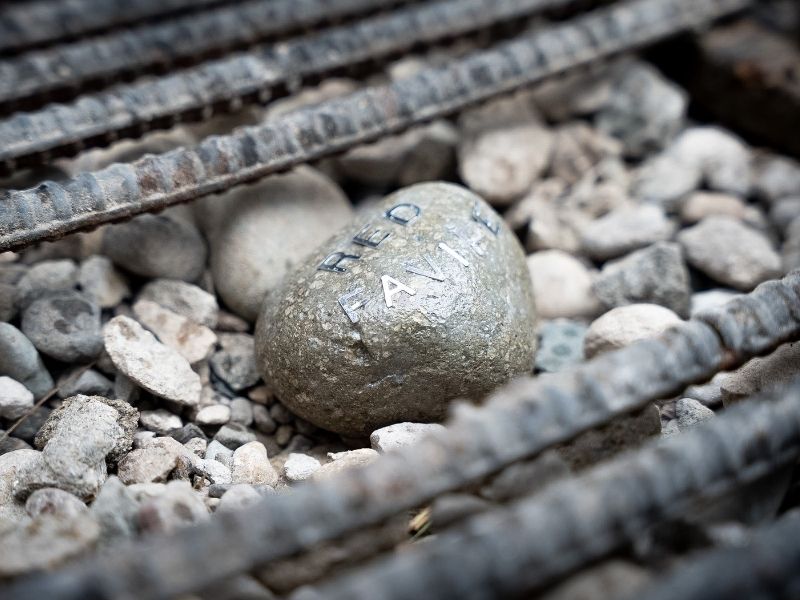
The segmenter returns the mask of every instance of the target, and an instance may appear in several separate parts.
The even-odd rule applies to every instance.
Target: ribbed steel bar
[[[234,105],[246,98],[274,98],[286,93],[298,83],[311,78],[317,79],[335,70],[400,54],[420,44],[430,44],[531,15],[543,10],[566,4],[572,0],[441,0],[417,5],[296,39],[207,63],[179,73],[144,82],[118,86],[109,90],[81,98],[71,104],[57,104],[33,113],[20,113],[0,122],[0,163],[29,162],[32,157],[78,149],[89,141],[108,141],[124,133],[140,133],[154,126],[166,127],[187,115],[205,116],[216,107]],[[350,7],[379,4],[374,0],[353,0]],[[322,0],[305,0],[305,4],[328,3]],[[303,0],[291,0],[292,5],[303,4]]]
[[[755,600],[800,598],[800,511],[795,510],[775,522],[757,529],[745,545],[712,550],[696,556],[691,556],[671,572],[637,594],[638,600],[729,600],[733,598],[744,598]]]
[[[628,0],[568,22],[519,37],[440,68],[431,68],[388,85],[367,88],[343,98],[294,112],[277,121],[238,130],[227,136],[211,137],[195,148],[181,148],[156,157],[148,156],[129,164],[116,164],[96,173],[82,174],[62,185],[48,181],[31,190],[6,192],[0,199],[0,250],[6,250],[154,210],[203,196],[371,141],[562,72],[651,43],[685,29],[698,26],[748,6],[748,0]]]
[[[344,472],[338,478],[301,485],[290,494],[269,497],[262,503],[235,513],[218,514],[209,522],[181,532],[171,539],[157,538],[86,561],[61,572],[24,581],[8,591],[14,598],[31,599],[42,597],[72,598],[165,598],[202,587],[276,559],[288,557],[314,545],[378,523],[405,510],[422,505],[442,493],[471,485],[515,462],[531,456],[623,414],[636,411],[655,399],[672,396],[689,384],[706,379],[776,345],[800,337],[800,270],[779,281],[768,282],[735,302],[705,313],[704,321],[692,320],[653,340],[647,340],[601,356],[574,370],[545,379],[528,378],[498,391],[480,408],[459,406],[445,432],[431,436],[412,447],[385,455],[364,469]],[[735,346],[723,347],[720,334],[705,322],[722,323]]]
[[[6,53],[88,34],[182,11],[220,4],[225,0],[139,0],[124,2],[117,0],[35,0],[10,4],[0,8],[0,53]]]
[[[7,111],[9,107],[41,105],[56,93],[79,92],[86,86],[112,80],[117,81],[148,70],[199,61],[206,57],[275,37],[295,33],[304,28],[391,7],[411,0],[254,0],[187,15],[171,20],[113,32],[106,35],[48,48],[0,61],[0,111]]]
[[[430,542],[396,554],[317,588],[313,593],[298,594],[297,600],[315,599],[336,600],[392,600],[441,599],[486,600],[511,598],[535,590],[596,560],[640,536],[648,526],[686,513],[693,503],[718,498],[794,462],[800,455],[800,384],[736,407],[686,434],[651,444],[589,471],[585,475],[554,484],[537,495],[474,518],[463,527],[439,535]],[[686,596],[680,586],[661,598],[710,598],[706,595]],[[727,588],[738,592],[714,598],[754,598],[743,588]],[[727,569],[718,573],[715,579],[737,579]],[[794,563],[798,565],[800,543],[795,539]],[[763,555],[759,566],[766,567]]]

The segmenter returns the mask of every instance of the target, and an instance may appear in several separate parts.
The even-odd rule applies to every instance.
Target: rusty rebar
[[[0,111],[7,112],[10,107],[41,106],[55,94],[74,96],[88,86],[111,81],[117,82],[136,74],[201,60],[228,50],[296,33],[303,29],[396,6],[412,0],[273,0],[249,0],[249,1],[129,29],[119,30],[105,35],[47,48],[0,61]]]
[[[31,163],[33,158],[78,151],[90,141],[94,143],[114,140],[122,132],[140,134],[153,127],[166,127],[189,117],[207,117],[210,112],[251,99],[265,100],[280,97],[310,78],[319,79],[328,73],[400,54],[420,44],[430,44],[530,16],[548,8],[564,5],[572,0],[441,0],[417,5],[328,30],[210,62],[184,71],[159,78],[115,87],[106,91],[82,97],[72,103],[51,105],[39,111],[17,114],[0,122],[0,163]],[[372,6],[388,0],[353,0],[351,8]],[[4,85],[0,63],[0,88],[6,87],[9,94],[25,94],[24,90],[14,91],[13,80]],[[305,0],[305,4],[314,3],[329,4],[323,0]],[[293,5],[303,6],[303,0],[288,0]],[[280,7],[287,3],[282,0],[271,4]],[[333,4],[341,10],[347,5]],[[288,20],[295,14],[287,13]]]
[[[20,582],[9,591],[22,599],[43,597],[76,598],[166,598],[206,586],[224,578],[297,553],[316,544],[380,522],[407,509],[420,506],[444,492],[464,488],[504,468],[622,415],[639,410],[655,399],[672,396],[689,384],[707,379],[719,371],[800,336],[800,270],[779,281],[769,282],[722,308],[706,311],[704,321],[690,320],[655,339],[642,341],[620,350],[605,354],[573,370],[544,379],[530,377],[499,390],[480,408],[460,406],[455,411],[446,431],[429,436],[416,445],[384,456],[363,469],[346,472],[333,479],[300,485],[291,494],[268,497],[262,503],[235,513],[220,514],[208,522],[176,534],[173,538],[155,537],[72,566],[59,573],[39,576]],[[724,347],[722,334],[706,322],[720,323],[735,347]]]
[[[238,129],[230,135],[209,138],[195,148],[181,148],[155,157],[150,155],[130,164],[116,164],[98,172],[81,174],[63,184],[46,182],[30,190],[10,191],[0,196],[0,251],[22,247],[29,244],[201,197],[386,136],[488,99],[603,58],[646,45],[690,27],[696,27],[746,7],[749,0],[629,0],[556,26],[533,32],[438,68],[430,68],[391,84],[364,89],[346,97],[288,114],[282,119],[254,127]]]

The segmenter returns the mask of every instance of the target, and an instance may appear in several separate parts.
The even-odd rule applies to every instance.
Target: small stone
[[[232,476],[231,469],[224,464],[216,460],[209,460],[205,459],[200,462],[199,470],[202,472],[204,478],[210,480],[208,481],[212,484],[224,485],[232,483]]]
[[[220,443],[218,440],[212,440],[207,447],[205,455],[205,460],[213,460],[229,467],[232,466],[233,451]]]
[[[584,340],[588,327],[581,322],[564,319],[553,320],[541,322],[539,328],[539,347],[537,351],[535,365],[537,370],[547,372],[558,372],[584,361]]]
[[[208,203],[225,208],[225,212],[207,231],[211,244],[211,268],[218,293],[228,307],[251,322],[255,320],[265,296],[277,289],[285,273],[294,265],[300,262],[334,231],[346,223],[352,213],[351,205],[336,184],[319,172],[308,167],[300,167],[285,175],[269,177],[254,185],[240,186],[220,197],[211,198]]]
[[[603,352],[610,351],[627,346],[637,341],[657,336],[670,327],[683,321],[672,311],[664,307],[652,304],[633,304],[613,309],[594,321],[587,331],[584,343],[584,351],[587,358],[591,358]]]
[[[25,335],[15,327],[7,323],[0,323],[0,374],[7,375],[22,384],[33,393],[35,398],[39,399],[50,391],[53,387],[54,383],[35,347]]]
[[[198,457],[203,457],[207,449],[208,442],[206,438],[200,437],[192,437],[187,441],[183,443],[187,450],[188,450]],[[171,435],[175,434],[171,431]]]
[[[437,432],[444,432],[445,428],[439,424],[415,423],[406,422],[391,425],[374,431],[370,436],[370,442],[373,449],[379,452],[383,453],[416,444],[424,437]]]
[[[52,412],[52,409],[45,406],[40,406],[26,413],[24,420],[19,423],[14,430],[12,435],[33,445],[36,436],[40,430],[44,425]]]
[[[208,438],[202,430],[196,425],[192,423],[189,423],[179,428],[174,428],[168,431],[167,435],[182,444],[187,444],[190,440],[199,439],[206,443]]]
[[[678,424],[677,419],[674,419],[666,423],[662,428],[661,435],[662,438],[668,438],[676,435],[680,433],[680,430]]]
[[[687,258],[690,264],[716,281],[743,291],[749,291],[762,282],[781,275],[781,259],[765,236],[730,217],[717,216],[706,218],[697,225],[679,233],[678,240],[683,247]]]
[[[783,385],[787,385],[796,378],[800,369],[800,343],[789,343],[780,347],[771,354],[767,356],[752,359],[743,366],[725,378],[721,386],[721,393],[723,404],[727,407],[750,397],[763,391]]]
[[[234,512],[251,505],[255,504],[263,499],[263,495],[255,489],[252,485],[246,484],[234,484],[223,494],[217,511],[222,513],[229,512]]]
[[[108,379],[96,370],[83,368],[69,371],[60,377],[58,383],[58,397],[63,399],[77,395],[100,396],[109,397],[113,397],[114,384]]]
[[[124,276],[115,269],[112,262],[107,257],[94,255],[88,258],[81,263],[78,280],[84,295],[101,308],[111,308],[117,306],[124,299],[130,296],[130,290]]]
[[[176,530],[209,519],[209,512],[199,494],[195,493],[188,482],[182,481],[170,481],[166,485],[162,493],[148,500],[143,500],[140,505],[138,519],[140,528],[143,533],[170,533]]]
[[[138,502],[133,495],[118,477],[112,475],[108,477],[97,496],[90,506],[90,513],[94,520],[101,526],[101,540],[110,541],[120,538],[131,538],[136,532],[136,516],[138,512]]]
[[[292,436],[289,442],[286,446],[285,449],[287,453],[302,453],[310,451],[315,446],[315,442],[305,435],[297,434]]]
[[[230,420],[245,426],[250,426],[253,422],[254,418],[252,405],[246,398],[235,398],[231,401],[230,408]]]
[[[283,447],[287,446],[291,439],[294,433],[293,428],[289,425],[280,425],[277,429],[275,433],[274,439],[278,445]]]
[[[8,322],[14,319],[17,315],[18,309],[16,298],[16,288],[14,285],[5,283],[0,283],[0,321],[4,322]]]
[[[220,310],[218,316],[218,322],[216,328],[217,331],[235,333],[246,333],[251,330],[251,326],[249,322],[238,316],[223,310]]]
[[[800,195],[786,197],[773,203],[769,216],[771,223],[785,236],[792,223],[800,217]]]
[[[324,465],[313,474],[313,479],[325,479],[352,468],[361,468],[369,464],[378,458],[379,454],[377,451],[367,448],[360,449],[336,453],[327,453],[331,461]]]
[[[603,305],[608,309],[631,304],[644,303],[657,304],[670,309],[684,318],[689,315],[691,289],[688,270],[683,260],[680,245],[669,242],[659,242],[640,250],[636,251],[621,259],[606,263],[594,283],[594,293]]]
[[[716,127],[693,127],[682,132],[668,150],[684,164],[698,168],[706,185],[712,190],[729,193],[744,197],[748,195],[752,185],[751,158],[750,151],[740,139],[728,132]]]
[[[582,121],[577,121],[560,126],[556,130],[552,153],[552,162],[550,168],[550,175],[570,184],[574,184],[581,180],[585,173],[600,163],[609,158],[619,157],[622,151],[622,143],[592,128]]]
[[[696,165],[687,165],[669,151],[665,151],[647,161],[635,171],[634,178],[631,187],[631,191],[634,197],[644,202],[658,204],[668,211],[676,208],[684,197],[699,187],[703,177],[700,167]]]
[[[279,402],[275,402],[269,409],[270,416],[276,423],[283,424],[288,424],[293,422],[294,416],[285,405]]]
[[[141,430],[137,430],[134,435],[133,448],[138,449],[142,448],[146,446],[148,442],[156,437],[156,433],[151,431]]]
[[[556,78],[547,79],[530,90],[531,95],[537,107],[549,121],[562,122],[575,117],[585,116],[596,113],[609,102],[611,95],[611,86],[607,65],[602,65],[594,72],[567,72]]]
[[[692,318],[704,311],[717,308],[722,306],[734,298],[740,295],[737,291],[719,288],[696,293],[691,296],[691,307],[690,314]]]
[[[219,341],[222,348],[213,354],[209,362],[212,371],[230,387],[235,392],[243,390],[256,384],[260,378],[255,361],[255,352],[253,336],[246,334],[236,334],[228,333],[219,335]]]
[[[78,268],[74,261],[65,259],[39,262],[31,267],[16,284],[17,296],[17,304],[22,307],[26,306],[41,294],[65,290],[72,290],[78,282]]]
[[[199,463],[201,459],[192,451],[183,444],[169,436],[157,436],[145,441],[142,445],[143,448],[151,448],[155,447],[164,449],[179,457],[178,466],[181,470],[191,467],[196,467]],[[175,474],[179,474],[176,470]]]
[[[206,406],[199,410],[195,418],[195,422],[201,425],[208,426],[222,425],[230,421],[231,413],[230,407],[220,404],[216,404],[214,405]]]
[[[201,387],[199,376],[192,370],[187,360],[175,350],[158,342],[152,334],[146,331],[134,320],[124,316],[119,316],[112,319],[105,327],[103,333],[106,350],[117,368],[138,385],[155,395],[184,405],[193,406],[199,402]]]
[[[142,426],[160,435],[166,435],[169,431],[180,428],[183,424],[180,417],[164,409],[158,409],[154,410],[144,410],[140,412],[139,419]]]
[[[207,251],[206,242],[194,226],[169,214],[164,213],[156,215],[149,214],[141,215],[127,222],[105,227],[102,243],[102,252],[117,265],[135,274],[146,277],[178,279],[188,281],[196,281],[200,276],[206,263]]]
[[[255,441],[244,444],[233,452],[232,483],[246,483],[256,485],[267,485],[274,486],[277,482],[278,476],[268,459],[266,447],[262,443]]]
[[[269,413],[269,410],[264,406],[256,403],[253,407],[253,416],[256,429],[261,432],[268,435],[274,433],[278,426],[278,425],[272,418]]]
[[[688,100],[686,92],[668,81],[655,69],[645,62],[621,63],[613,70],[610,84],[611,94],[608,102],[596,115],[595,122],[599,130],[622,141],[626,156],[639,157],[661,149],[672,140],[684,124]]]
[[[535,347],[535,309],[524,255],[515,236],[485,202],[468,191],[448,183],[419,184],[399,191],[359,215],[360,219],[346,228],[291,274],[280,294],[266,302],[255,332],[259,368],[281,402],[297,415],[322,428],[350,435],[365,435],[382,426],[401,421],[428,422],[444,418],[449,401],[457,397],[481,397],[515,375],[531,372]],[[353,243],[354,236],[368,246]]]
[[[121,481],[126,484],[164,482],[177,466],[178,454],[163,447],[151,446],[131,451],[119,463],[118,475]]]
[[[772,203],[788,196],[796,195],[800,189],[800,163],[794,160],[785,157],[768,154],[762,154],[755,159],[755,187],[760,197]]]
[[[670,239],[676,228],[675,224],[669,220],[662,209],[654,205],[642,205],[633,207],[623,207],[615,210],[587,225],[582,232],[582,246],[587,255],[598,260],[612,259],[653,243]]]
[[[763,221],[763,216],[754,208],[749,206],[737,196],[728,194],[707,192],[695,192],[688,197],[681,210],[681,219],[684,223],[693,224],[698,222],[709,216],[727,216],[742,221],[748,222],[755,225],[759,220]]]
[[[559,250],[546,250],[529,255],[526,260],[533,287],[536,308],[540,317],[547,319],[558,318],[591,317],[600,312],[600,305],[592,289],[593,281],[593,274],[583,263],[566,253]]]
[[[79,292],[68,290],[41,295],[23,310],[21,330],[40,352],[63,362],[86,362],[96,357],[102,351],[101,320],[100,308]]]
[[[32,393],[22,384],[7,376],[0,376],[0,417],[10,420],[17,420],[33,409],[34,397]]]
[[[507,205],[527,192],[549,163],[553,137],[552,133],[542,124],[529,99],[524,94],[496,100],[464,114],[461,119],[463,138],[458,147],[459,172],[463,181],[473,190],[492,204],[499,206]]]
[[[154,333],[163,344],[176,350],[191,364],[204,360],[210,356],[217,342],[217,336],[211,329],[149,300],[140,299],[133,306],[133,312],[137,320],[148,329]]]
[[[316,458],[305,454],[295,453],[290,453],[283,467],[283,474],[287,481],[294,483],[308,479],[318,470],[322,467],[320,463]]]
[[[256,437],[254,433],[242,425],[235,423],[229,423],[222,426],[214,437],[215,440],[227,447],[234,450],[245,444],[255,441]]]
[[[146,284],[142,289],[139,295],[139,300],[149,300],[173,312],[188,318],[199,324],[213,329],[217,326],[219,310],[216,297],[197,286],[180,280],[170,279],[156,279]]]
[[[676,401],[676,414],[678,426],[682,432],[687,430],[699,423],[714,417],[714,411],[708,408],[696,400],[689,398],[682,398]]]
[[[684,396],[698,401],[703,405],[709,407],[718,407],[722,405],[722,386],[725,381],[731,374],[727,372],[719,372],[709,382],[701,385],[688,386],[684,392]]]
[[[89,512],[86,505],[74,495],[56,488],[42,488],[32,493],[28,498],[25,505],[25,509],[30,517],[35,518],[41,515],[49,515],[61,519],[70,519]]]

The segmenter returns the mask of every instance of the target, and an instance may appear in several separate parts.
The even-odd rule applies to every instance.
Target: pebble
[[[199,410],[194,420],[200,425],[209,426],[222,425],[230,421],[231,413],[230,407],[222,404],[216,404],[214,405],[206,406]]]
[[[581,121],[577,121],[560,126],[556,129],[549,175],[560,179],[568,184],[574,184],[580,181],[586,173],[607,159],[619,157],[622,151],[622,144],[617,140],[604,134]]]
[[[230,420],[245,426],[250,426],[253,422],[254,418],[252,405],[246,398],[235,398],[231,401],[230,408]]]
[[[682,317],[689,317],[691,289],[688,270],[682,256],[681,247],[677,244],[669,242],[659,242],[614,261],[606,263],[594,283],[594,294],[607,309],[631,304],[644,303],[657,304],[670,309]]]
[[[180,417],[164,409],[158,409],[154,410],[144,410],[140,411],[139,418],[141,425],[149,430],[153,431],[159,435],[165,435],[169,432],[182,427],[183,423]]]
[[[89,512],[86,505],[77,497],[65,491],[55,488],[42,488],[32,493],[28,498],[25,504],[25,509],[30,517],[35,518],[41,515],[49,515],[61,519],[70,519]]]
[[[117,265],[135,274],[145,277],[178,279],[188,281],[195,281],[200,277],[205,266],[208,250],[204,239],[194,225],[169,213],[141,215],[127,222],[106,227],[104,231],[102,243],[102,253],[107,256]]]
[[[40,352],[65,363],[87,362],[98,356],[103,347],[101,331],[101,317],[100,308],[78,291],[64,290],[41,296],[29,304],[23,311],[21,323],[22,331]]]
[[[744,225],[736,219],[723,216],[706,217],[697,225],[680,232],[677,237],[690,264],[716,281],[742,291],[749,291],[762,282],[781,275],[781,258],[764,235]]]
[[[731,375],[727,372],[719,372],[708,382],[704,384],[690,386],[686,388],[683,394],[685,397],[693,399],[708,407],[718,407],[722,405],[722,385],[726,379]]]
[[[216,440],[212,440],[208,445],[205,454],[205,460],[213,460],[229,467],[232,465],[233,451]]]
[[[676,418],[679,430],[682,432],[687,430],[699,423],[705,421],[714,417],[714,411],[708,408],[696,400],[689,398],[682,398],[677,400],[676,405]]]
[[[419,184],[399,191],[360,214],[359,220],[335,237],[295,271],[279,296],[266,303],[256,330],[257,361],[264,377],[290,411],[322,428],[349,435],[365,435],[382,426],[401,421],[426,422],[442,419],[450,400],[457,397],[480,397],[515,375],[531,372],[535,345],[535,309],[523,252],[515,236],[486,203],[467,190],[447,183]],[[351,240],[359,236],[377,247],[361,246]]]
[[[278,426],[278,425],[272,418],[269,413],[269,411],[265,406],[258,404],[253,404],[253,411],[254,423],[257,430],[268,435],[274,433]]]
[[[657,242],[670,239],[675,231],[676,226],[659,206],[646,204],[633,207],[621,207],[590,223],[582,230],[582,246],[587,255],[598,260],[612,259]]]
[[[89,508],[93,520],[99,524],[101,529],[101,540],[110,541],[120,538],[131,538],[136,532],[136,518],[138,511],[138,503],[133,494],[120,480],[117,476],[111,475],[104,483],[99,493]]]
[[[216,297],[197,286],[180,280],[170,279],[155,279],[144,286],[138,296],[139,300],[149,300],[173,312],[188,318],[199,324],[213,329],[217,326],[219,313]]]
[[[96,396],[113,397],[113,392],[114,384],[107,378],[96,370],[92,369],[79,368],[65,372],[58,380],[58,389],[57,393],[58,397],[63,399],[80,394],[92,396]]]
[[[800,195],[797,196],[789,196],[774,202],[770,210],[769,217],[772,224],[785,236],[791,225],[800,215]]]
[[[105,256],[94,255],[84,260],[80,266],[78,281],[83,292],[92,302],[102,308],[111,308],[117,306],[124,299],[130,296],[130,290],[124,276],[116,270],[111,261]]]
[[[695,165],[687,165],[667,150],[644,162],[640,167],[635,170],[631,190],[632,195],[637,199],[643,202],[657,204],[668,210],[673,210],[677,208],[685,196],[698,188],[702,180],[702,173],[699,167]]]
[[[35,399],[39,399],[51,390],[54,383],[37,350],[24,334],[11,324],[5,323],[0,323],[0,374],[6,375],[21,383],[34,394]]]
[[[163,447],[157,446],[151,446],[130,451],[119,463],[118,476],[121,481],[127,485],[138,483],[164,482],[170,474],[178,465],[178,454]]]
[[[117,368],[127,377],[146,390],[155,395],[184,405],[193,406],[199,402],[201,389],[200,378],[191,368],[187,360],[175,350],[157,341],[153,335],[145,330],[134,320],[124,316],[119,316],[112,319],[104,328],[103,335],[106,350]]]
[[[267,450],[261,442],[253,441],[242,445],[233,452],[232,470],[232,483],[246,483],[254,485],[265,485],[274,486],[277,482],[278,476],[268,459]]]
[[[767,154],[763,154],[756,157],[754,164],[754,182],[756,190],[759,196],[771,203],[786,197],[796,195],[800,189],[800,162],[785,157]]]
[[[251,485],[247,484],[234,484],[226,490],[222,497],[219,505],[217,511],[222,513],[229,512],[235,512],[252,505],[262,500],[264,496]]]
[[[170,481],[165,486],[162,493],[150,499],[142,501],[139,508],[138,520],[141,531],[146,534],[159,533],[170,533],[176,530],[209,519],[209,512],[200,496],[194,492],[189,483],[184,481]]]
[[[542,124],[527,95],[519,95],[492,101],[463,115],[460,122],[463,136],[458,148],[459,172],[463,181],[474,191],[493,205],[506,206],[527,192],[549,163],[553,134]]]
[[[211,484],[217,484],[221,485],[230,484],[232,481],[232,476],[231,469],[224,464],[216,460],[202,460],[200,463],[200,471],[202,471],[204,478],[208,479]]]
[[[167,309],[152,301],[140,298],[133,306],[133,312],[137,320],[156,335],[161,342],[177,351],[191,364],[202,361],[210,356],[217,342],[217,336],[211,329],[198,323],[191,319]]]
[[[664,307],[652,304],[633,304],[610,310],[591,324],[586,334],[584,345],[585,356],[589,359],[601,353],[627,346],[639,340],[655,337],[670,327],[683,321],[672,311]]]
[[[387,426],[374,431],[370,436],[370,441],[372,449],[382,453],[417,444],[419,440],[428,435],[438,432],[445,432],[445,427],[439,424],[417,423],[405,422]]]
[[[17,305],[24,307],[41,294],[51,292],[63,290],[71,290],[77,285],[79,274],[78,268],[74,261],[68,259],[43,261],[31,266],[16,284],[17,296]]]
[[[259,380],[260,376],[256,366],[254,340],[252,335],[241,333],[220,333],[218,337],[221,348],[210,357],[209,364],[214,374],[227,384],[235,392],[239,392],[256,384]]]
[[[225,213],[206,231],[211,241],[211,268],[217,292],[229,309],[250,322],[254,322],[265,296],[277,289],[286,272],[303,260],[334,231],[345,224],[352,214],[352,209],[347,199],[337,185],[321,173],[308,167],[301,167],[285,175],[269,177],[254,185],[238,187],[222,196],[209,199],[219,208],[225,208]]]
[[[294,483],[308,479],[318,470],[322,467],[320,463],[316,458],[305,454],[297,453],[290,453],[283,467],[283,474],[287,481]]]
[[[764,223],[763,215],[755,208],[747,205],[743,200],[736,196],[722,193],[706,192],[695,192],[687,198],[681,209],[681,220],[687,224],[694,224],[709,216],[726,216],[750,223],[755,226]]]
[[[538,331],[539,337],[539,345],[536,355],[535,366],[537,370],[545,372],[555,372],[562,371],[582,362],[584,358],[584,340],[588,327],[582,322],[564,319],[558,319],[549,321],[541,321]]]
[[[31,444],[33,444],[36,436],[51,414],[53,410],[45,406],[40,406],[25,413],[25,419],[14,429],[13,436]]]
[[[600,312],[600,306],[593,290],[593,273],[582,262],[570,255],[559,250],[546,250],[529,255],[526,260],[532,284],[537,314],[543,319],[586,317],[592,317]]]
[[[379,453],[373,449],[365,448],[335,453],[328,453],[331,462],[325,464],[313,474],[312,478],[317,480],[328,478],[348,469],[357,468],[361,468],[371,463],[379,457]]]
[[[16,288],[14,285],[0,282],[0,321],[4,322],[8,322],[12,320],[16,317],[18,310],[16,299]]]
[[[20,418],[33,409],[34,396],[24,385],[7,376],[0,376],[0,417],[14,421]]]
[[[785,234],[785,240],[781,249],[781,256],[783,269],[788,272],[800,267],[800,218],[796,218],[789,226]]]
[[[294,429],[289,425],[280,425],[277,429],[274,436],[275,441],[278,445],[283,447],[287,446],[291,439],[294,433]]]
[[[235,423],[229,423],[222,426],[214,437],[214,440],[231,449],[234,450],[247,443],[255,441],[256,437],[254,433],[242,425]]]
[[[692,318],[704,311],[717,308],[722,306],[740,294],[733,290],[718,288],[695,293],[691,297],[691,307],[690,314]]]
[[[682,132],[668,150],[683,164],[699,168],[703,181],[712,190],[728,193],[744,197],[748,195],[752,186],[751,154],[746,145],[734,135],[717,127],[692,127]]]
[[[629,157],[641,157],[661,149],[671,141],[684,125],[688,101],[687,92],[665,79],[656,69],[645,63],[639,62],[629,63],[625,62],[613,69],[610,84],[610,97],[607,103],[596,115],[595,124],[599,130],[622,141],[625,155]]]
[[[182,443],[186,448],[188,450],[198,457],[203,457],[207,449],[208,442],[206,438],[197,436],[198,437],[192,437]],[[175,437],[175,429],[169,435],[175,439],[180,442],[181,440]],[[181,431],[193,424],[189,424],[180,430],[176,431]]]

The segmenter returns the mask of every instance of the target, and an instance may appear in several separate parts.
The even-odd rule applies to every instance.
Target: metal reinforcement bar
[[[304,28],[395,6],[408,0],[257,0],[182,16],[172,20],[113,32],[103,36],[48,48],[0,61],[0,110],[6,111],[11,107],[42,105],[56,93],[74,95],[86,87],[101,82],[116,81],[157,68],[167,68],[177,64],[195,63],[209,56],[276,37],[296,33]]]
[[[148,156],[129,164],[116,164],[98,172],[81,174],[62,185],[48,181],[31,190],[6,192],[0,196],[0,252],[154,210],[210,194],[383,137],[574,68],[651,43],[685,29],[698,26],[748,6],[748,0],[628,0],[562,24],[524,35],[440,68],[431,68],[388,85],[367,88],[345,97],[291,113],[280,120],[234,131],[231,135],[207,138],[198,147],[178,149],[158,156]]]
[[[745,545],[712,550],[695,556],[690,556],[671,572],[637,594],[638,600],[729,600],[733,598],[766,599],[790,599],[800,597],[800,511],[794,510],[775,522],[757,529]]]
[[[228,0],[138,0],[126,2],[121,6],[120,0],[36,0],[27,2],[11,3],[0,8],[0,53],[7,53],[89,34],[153,18],[216,5]]]
[[[147,81],[120,86],[64,104],[51,105],[37,112],[17,114],[0,122],[0,162],[8,165],[31,163],[33,158],[76,151],[90,142],[111,141],[123,132],[140,134],[153,127],[168,127],[179,119],[207,117],[214,109],[235,106],[248,98],[264,101],[284,95],[309,78],[317,79],[342,68],[371,62],[404,52],[418,45],[429,44],[474,32],[502,23],[528,17],[541,11],[566,4],[573,0],[444,0],[418,5],[285,42],[214,61],[178,73]],[[343,7],[348,3],[331,5],[323,0],[290,0],[289,7],[310,4]],[[386,4],[387,0],[352,0],[349,7],[373,5]],[[4,85],[0,63],[0,89]],[[9,83],[7,93],[17,94]],[[273,6],[284,6],[281,0]]]
[[[685,514],[694,503],[718,498],[794,462],[800,454],[800,385],[796,384],[780,393],[773,393],[737,407],[683,435],[654,443],[589,471],[585,475],[557,483],[538,494],[474,518],[465,525],[412,548],[296,596],[296,600],[403,600],[456,598],[474,600],[506,599],[536,590],[604,556],[630,542],[655,523]],[[685,596],[679,586],[677,593],[662,598],[710,598],[706,595]],[[740,587],[737,592],[724,598],[751,597]],[[716,579],[731,577],[729,569],[719,572]],[[800,545],[794,537],[796,566]]]
[[[422,506],[440,494],[470,486],[520,460],[528,458],[624,414],[639,410],[655,399],[674,396],[689,384],[709,379],[712,375],[800,336],[800,270],[781,280],[762,284],[755,291],[670,330],[659,338],[646,340],[603,355],[573,370],[545,378],[526,378],[498,391],[480,408],[463,405],[455,409],[447,430],[422,440],[418,445],[385,455],[363,469],[341,473],[337,478],[300,485],[291,494],[268,497],[261,503],[234,513],[218,514],[208,522],[176,533],[172,538],[154,537],[82,562],[57,573],[26,579],[7,590],[10,598],[29,599],[44,597],[69,599],[166,598],[197,589],[277,559],[289,557],[315,545],[382,522],[405,510]]]

